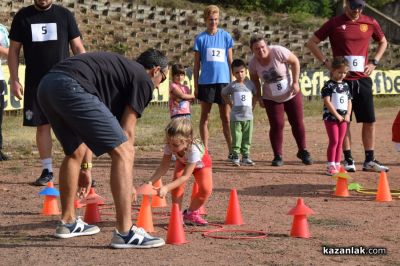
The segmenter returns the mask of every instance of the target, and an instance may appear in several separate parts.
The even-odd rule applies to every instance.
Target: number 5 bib
[[[270,82],[269,87],[271,91],[272,96],[278,96],[283,95],[288,92],[290,88],[287,79],[283,79],[275,83],[271,83]]]
[[[40,24],[31,24],[32,40],[32,42],[42,42],[46,41],[57,40],[57,24],[55,23],[42,23]]]
[[[351,55],[349,56],[345,56],[349,63],[350,71],[357,72],[364,72],[365,58],[364,56],[355,56]]]

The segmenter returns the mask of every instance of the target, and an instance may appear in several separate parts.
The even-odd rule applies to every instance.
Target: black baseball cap
[[[358,8],[362,8],[360,9],[364,8],[365,4],[365,1],[363,0],[349,0],[350,8],[350,9],[354,10]]]

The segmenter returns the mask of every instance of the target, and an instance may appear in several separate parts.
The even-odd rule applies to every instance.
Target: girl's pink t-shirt
[[[169,104],[170,116],[172,117],[176,115],[189,114],[190,114],[190,102],[186,100],[183,100],[179,101],[179,100],[172,92],[173,89],[176,89],[180,91],[185,94],[190,94],[190,88],[184,85],[172,82],[170,85],[169,96]]]
[[[277,102],[284,102],[289,100],[296,95],[292,95],[291,90],[292,79],[290,73],[289,67],[287,61],[292,52],[286,48],[278,45],[268,46],[270,59],[267,65],[261,65],[258,61],[254,56],[250,61],[249,66],[249,70],[250,74],[257,74],[260,79],[263,92],[263,98]]]

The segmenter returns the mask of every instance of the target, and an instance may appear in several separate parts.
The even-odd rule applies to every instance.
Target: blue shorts
[[[62,73],[48,73],[41,81],[38,87],[37,97],[40,105],[50,123],[53,130],[57,138],[60,142],[66,155],[71,155],[83,142],[87,145],[97,157],[98,156],[110,151],[126,141],[127,138],[117,119],[104,104],[100,101],[98,97],[87,92],[77,81]]]

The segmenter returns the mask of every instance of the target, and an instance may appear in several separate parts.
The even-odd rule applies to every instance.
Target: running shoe
[[[185,210],[183,213],[183,214],[184,223],[187,225],[204,226],[208,225],[208,222],[200,216],[198,209],[197,211],[193,211]]]
[[[328,165],[327,168],[326,174],[330,176],[332,176],[338,173],[339,172],[336,168],[335,165]]]
[[[143,228],[139,228],[133,225],[132,226],[127,235],[122,235],[116,230],[114,231],[110,246],[114,248],[124,249],[125,248],[136,248],[140,249],[151,248],[161,247],[161,246],[165,245],[165,241],[162,238],[154,237],[147,233]]]
[[[355,161],[351,158],[347,159],[345,159],[344,162],[344,169],[348,172],[356,172],[356,170]]]
[[[99,232],[101,232],[100,231],[99,227],[94,225],[90,225],[82,221],[81,217],[78,217],[75,222],[71,224],[67,224],[62,221],[59,224],[56,229],[56,231],[55,236],[59,238],[68,238],[80,236],[86,236],[95,234]]]
[[[374,159],[374,160],[368,162],[364,162],[363,165],[363,171],[367,171],[380,172],[385,171],[383,172],[388,172],[389,170],[389,168],[385,166],[378,161]]]
[[[250,155],[244,155],[242,158],[241,162],[243,165],[250,166],[254,166],[255,164],[256,163],[252,160],[251,159],[249,156]]]
[[[236,154],[234,154],[231,161],[234,166],[240,166],[240,160],[238,155]]]
[[[271,163],[272,166],[283,166],[284,164],[283,160],[281,155],[275,155],[274,158]]]
[[[33,184],[37,186],[46,186],[48,182],[53,182],[54,178],[53,174],[51,171],[50,173],[48,169],[43,169],[41,176],[36,180]]]
[[[311,157],[309,152],[306,150],[300,150],[299,152],[298,150],[297,156],[300,160],[301,159],[303,164],[308,165],[312,165],[313,163],[313,161]]]

